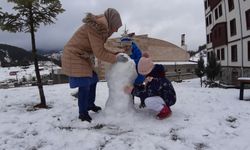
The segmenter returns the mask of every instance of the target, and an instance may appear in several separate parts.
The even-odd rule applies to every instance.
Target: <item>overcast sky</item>
[[[108,8],[114,8],[119,11],[122,19],[123,25],[116,34],[111,37],[118,37],[124,30],[125,24],[130,33],[135,31],[136,35],[143,34],[148,34],[150,37],[164,40],[172,43],[180,47],[181,34],[186,34],[186,43],[189,50],[197,50],[198,46],[205,44],[206,35],[205,32],[205,24],[203,0],[61,0],[63,7],[66,11],[62,14],[58,15],[57,19],[53,25],[41,26],[36,35],[36,40],[37,48],[42,49],[62,49],[65,44],[76,30],[82,23],[81,21],[88,11],[97,14],[101,14]],[[29,50],[31,49],[30,34],[26,33],[9,33],[0,31],[0,43],[4,43],[20,47]],[[9,4],[5,4],[7,0],[1,0],[0,5],[5,11],[9,9]]]

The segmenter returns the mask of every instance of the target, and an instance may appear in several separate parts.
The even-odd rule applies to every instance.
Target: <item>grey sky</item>
[[[46,26],[41,26],[36,35],[36,40],[37,48],[50,49],[61,49],[75,31],[82,23],[81,21],[87,12],[91,12],[95,14],[101,14],[108,8],[114,8],[119,11],[122,19],[123,25],[116,34],[111,37],[118,37],[123,31],[126,23],[129,32],[134,32],[137,34],[148,34],[150,37],[165,40],[177,45],[180,46],[181,36],[182,32],[186,34],[186,44],[188,45],[188,49],[196,50],[199,45],[205,44],[206,35],[205,32],[205,24],[203,0],[130,0],[61,0],[63,8],[67,10],[56,18],[58,19],[54,24]],[[0,31],[0,43],[3,43],[18,46],[30,50],[31,48],[30,35],[27,33],[9,33]],[[8,0],[0,0],[0,6],[5,10],[9,10],[9,5],[5,2]]]

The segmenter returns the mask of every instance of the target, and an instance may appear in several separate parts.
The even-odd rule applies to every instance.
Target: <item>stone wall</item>
[[[250,75],[250,68],[247,68],[249,67],[243,69],[243,74],[245,75],[242,75],[242,71],[241,67],[222,67],[220,76],[216,78],[219,79],[220,79],[221,83],[229,85],[232,85],[239,86],[239,82],[237,80],[238,78],[243,76],[245,77],[249,77]]]

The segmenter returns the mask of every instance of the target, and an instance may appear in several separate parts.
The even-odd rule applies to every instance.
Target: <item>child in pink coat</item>
[[[161,120],[170,116],[172,112],[170,108],[170,106],[174,105],[176,101],[176,94],[174,89],[170,81],[165,77],[165,73],[163,65],[159,65],[159,64],[154,65],[152,59],[147,56],[143,56],[140,60],[138,64],[138,72],[146,77],[143,83],[144,84],[132,86],[131,85],[127,86],[125,86],[124,90],[126,94],[131,94],[134,96],[140,97],[141,101],[141,105],[145,105],[146,107],[147,108],[153,110],[157,113],[156,117]]]

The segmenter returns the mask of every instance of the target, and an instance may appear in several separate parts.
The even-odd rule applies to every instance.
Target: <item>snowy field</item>
[[[238,100],[239,94],[239,89],[201,88],[199,83],[199,79],[185,81],[181,83],[173,83],[177,94],[177,102],[172,108],[173,113],[171,117],[164,120],[156,120],[153,113],[144,109],[138,109],[138,102],[135,104],[136,110],[132,115],[116,117],[105,115],[103,111],[97,114],[90,113],[93,119],[92,123],[82,122],[78,119],[78,113],[77,100],[71,96],[72,91],[67,84],[44,86],[47,103],[53,108],[49,109],[42,109],[34,111],[31,107],[40,101],[37,87],[29,87],[6,89],[0,89],[0,150],[82,150],[208,150],[250,150],[250,145],[249,141],[250,133],[250,101],[242,101]],[[96,104],[104,108],[108,97],[108,90],[106,82],[98,82]],[[250,90],[245,90],[245,98],[250,99]]]
[[[28,68],[23,68],[19,66],[15,67],[0,67],[0,82],[2,82],[6,81],[10,79],[18,79],[16,80],[20,81],[24,78],[26,78],[28,80],[32,80],[33,77],[35,77],[35,69],[34,65],[28,65],[30,66],[25,66]],[[48,75],[52,72],[51,71],[53,67],[54,71],[61,68],[50,62],[45,62],[44,65],[45,66],[39,67],[44,69],[40,71],[40,75],[42,76],[44,75]],[[17,74],[15,75],[10,75],[9,76],[10,72],[17,72]]]

